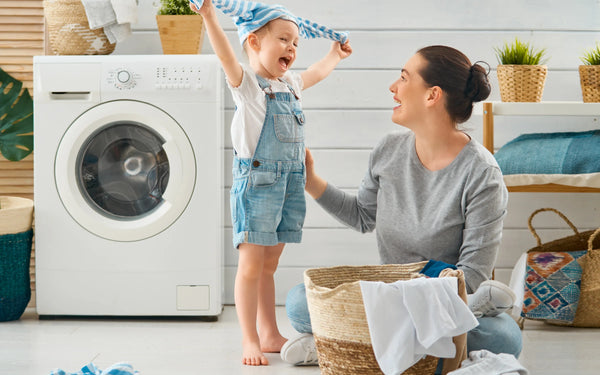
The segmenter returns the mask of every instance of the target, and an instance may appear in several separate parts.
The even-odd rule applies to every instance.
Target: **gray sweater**
[[[356,196],[344,192],[329,183],[324,193],[317,201],[323,208],[343,223],[363,233],[372,231],[377,227],[376,235],[381,263],[406,263],[432,259],[454,264],[464,271],[468,292],[473,293],[481,282],[490,278],[496,259],[501,238],[503,221],[506,211],[508,195],[500,170],[493,156],[480,144],[473,140],[468,143],[451,164],[441,170],[431,171],[424,167],[416,154],[414,132],[396,132],[388,135],[375,147],[370,156],[369,166]]]

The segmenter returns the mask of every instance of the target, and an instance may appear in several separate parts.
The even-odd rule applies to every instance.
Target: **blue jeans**
[[[507,313],[503,313],[495,317],[483,317],[478,319],[479,325],[467,333],[467,348],[468,352],[484,349],[497,354],[502,353],[513,354],[517,359],[522,349],[522,337],[521,332],[516,322]],[[294,329],[301,333],[312,333],[305,288],[304,284],[298,284],[289,291],[286,301],[286,311],[289,319]]]

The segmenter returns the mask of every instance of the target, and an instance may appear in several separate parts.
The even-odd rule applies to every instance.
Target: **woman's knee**
[[[291,324],[294,329],[301,333],[312,333],[312,330],[306,296],[306,293],[304,284],[298,284],[288,292],[286,300],[286,311]]]
[[[484,349],[497,354],[502,353],[506,353],[511,354],[518,358],[522,349],[522,334],[516,322],[507,313],[503,313],[495,317],[483,317],[478,319],[480,325],[468,332],[467,345],[468,352]]]

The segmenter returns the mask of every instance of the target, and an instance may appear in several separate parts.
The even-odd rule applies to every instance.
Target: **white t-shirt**
[[[241,84],[235,88],[228,84],[233,97],[236,108],[232,121],[231,130],[232,143],[238,157],[243,158],[251,158],[254,154],[261,133],[265,118],[266,112],[266,102],[265,93],[260,87],[254,71],[248,66],[242,64],[243,72],[243,78]],[[301,101],[301,95],[303,84],[302,78],[299,73],[288,71],[282,78],[290,84]],[[272,92],[291,92],[286,84],[278,80],[268,80],[271,85]]]

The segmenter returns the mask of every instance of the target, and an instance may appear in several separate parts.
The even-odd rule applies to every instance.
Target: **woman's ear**
[[[250,33],[247,38],[246,42],[249,47],[253,50],[256,51],[260,50],[260,40],[257,35],[258,34],[252,33]]]
[[[441,100],[443,96],[443,92],[441,88],[438,86],[434,86],[430,88],[429,87],[426,99],[426,105],[433,105],[437,104]]]

